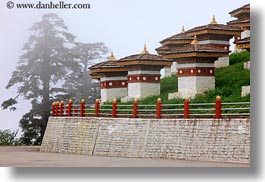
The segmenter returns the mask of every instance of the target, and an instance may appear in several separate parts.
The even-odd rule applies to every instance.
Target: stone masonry
[[[225,162],[250,163],[250,119],[159,119],[147,119],[113,118],[63,117],[50,117],[41,148],[41,152],[51,152],[68,153],[101,156],[124,157],[158,158],[175,159]]]
[[[250,95],[250,89],[251,91],[250,86],[242,86],[241,91],[241,97],[244,97],[248,95],[249,93]]]

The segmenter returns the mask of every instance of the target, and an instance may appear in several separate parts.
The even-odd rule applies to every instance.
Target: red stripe
[[[215,74],[215,68],[211,67],[197,67],[195,68],[182,68],[178,69],[178,73],[177,74],[179,77],[184,76],[214,76]]]
[[[128,77],[128,83],[142,82],[153,83],[160,83],[160,75],[131,75],[129,76]]]
[[[128,86],[127,80],[111,80],[107,81],[102,81],[100,84],[101,89],[116,88],[127,88]]]

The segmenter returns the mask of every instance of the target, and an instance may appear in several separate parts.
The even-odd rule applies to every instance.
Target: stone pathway
[[[176,160],[154,159],[130,158],[104,157],[95,156],[77,155],[67,154],[51,153],[47,153],[39,152],[39,147],[0,147],[0,167],[250,167],[249,164],[221,163],[215,162],[186,161],[182,160]]]

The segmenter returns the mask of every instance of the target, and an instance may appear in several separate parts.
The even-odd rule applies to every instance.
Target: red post
[[[115,118],[117,117],[117,100],[115,99],[113,99],[112,106],[112,117]]]
[[[136,99],[134,99],[133,106],[133,118],[138,118],[138,100]]]
[[[157,119],[161,119],[162,118],[161,114],[162,110],[162,102],[161,98],[159,98],[157,99],[156,108],[156,117]]]
[[[53,102],[52,105],[52,116],[55,116],[55,104],[57,103]]]
[[[189,99],[187,98],[185,98],[184,105],[184,117],[185,119],[190,118],[190,111],[189,108],[190,110]]]
[[[215,118],[221,118],[221,111],[222,107],[221,102],[221,97],[219,96],[216,97],[216,101],[215,108],[216,106],[215,114]]]
[[[60,116],[64,116],[64,101],[61,101],[60,104]]]
[[[83,117],[85,116],[85,100],[83,99],[81,100],[80,109],[80,116]]]
[[[95,106],[95,117],[99,117],[100,109],[100,103],[99,99],[96,99]]]
[[[68,111],[67,115],[70,116],[72,116],[72,108],[73,102],[71,98],[68,103]]]
[[[59,102],[57,102],[59,101],[55,102],[55,116],[58,116],[59,114]]]

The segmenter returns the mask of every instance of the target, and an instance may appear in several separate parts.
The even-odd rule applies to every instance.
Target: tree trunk
[[[88,68],[87,70],[88,64],[88,62],[87,61],[83,61],[84,66],[83,71],[82,77],[83,81],[82,97],[82,98],[86,100],[87,103],[88,101],[89,94],[90,96],[92,91],[91,88],[91,82],[90,75],[88,73]]]
[[[50,88],[50,77],[49,75],[45,75],[43,79],[41,79],[43,83],[42,98],[43,96],[42,103],[42,119],[44,123],[43,124],[40,129],[41,138],[41,142],[44,136],[44,133],[46,129],[47,124],[49,116],[50,116],[50,100],[49,96]]]

